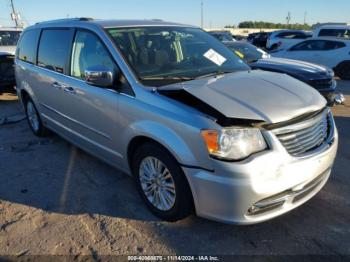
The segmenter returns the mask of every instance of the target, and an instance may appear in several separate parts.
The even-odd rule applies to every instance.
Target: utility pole
[[[10,0],[11,4],[12,11],[11,16],[12,20],[14,20],[17,28],[18,26],[19,28],[19,17],[18,13],[16,13],[13,0]]]
[[[304,25],[306,25],[307,19],[307,11],[305,11],[304,16]]]
[[[203,0],[201,2],[201,26],[202,30],[204,26],[204,20],[203,5]]]
[[[289,25],[289,24],[291,20],[291,12],[288,12],[288,14],[286,18],[287,25]]]

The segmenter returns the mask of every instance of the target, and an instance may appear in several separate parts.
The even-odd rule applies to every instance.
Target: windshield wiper
[[[175,81],[177,80],[188,81],[196,79],[193,77],[177,76],[156,76],[152,77],[152,76],[150,77],[141,77],[138,79],[143,80],[168,80],[172,81],[170,80],[175,80]]]
[[[196,77],[196,79],[199,79],[208,77],[222,75],[232,73],[235,71],[225,71],[217,70],[219,71],[215,71],[204,75],[199,75],[201,76]]]

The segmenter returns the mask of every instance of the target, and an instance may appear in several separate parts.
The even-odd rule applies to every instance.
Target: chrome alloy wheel
[[[30,101],[28,101],[26,111],[27,109],[27,116],[29,120],[29,122],[32,128],[35,132],[38,132],[40,127],[40,124],[38,115],[36,110],[32,102]]]
[[[174,206],[176,198],[175,183],[171,174],[167,167],[158,159],[154,157],[147,157],[142,160],[140,165],[139,172],[139,177],[142,189],[146,197],[151,204],[158,209],[164,211],[168,211]]]

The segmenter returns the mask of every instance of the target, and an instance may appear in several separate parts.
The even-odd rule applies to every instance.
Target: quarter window
[[[49,29],[47,30],[43,30],[41,37],[39,46],[38,59],[38,66],[60,73],[65,73],[66,64],[68,55],[70,48],[73,36],[72,30],[67,29]]]
[[[116,66],[105,47],[102,43],[97,36],[92,33],[85,31],[78,31],[75,38],[72,55],[71,68],[71,76],[82,79],[86,78],[85,77],[85,71],[88,67],[100,65],[103,65],[110,69],[112,72],[116,72]]]
[[[39,30],[31,30],[24,32],[18,45],[17,49],[16,54],[18,58],[19,59],[26,62],[34,64],[36,63],[36,53],[38,40],[40,32]]]

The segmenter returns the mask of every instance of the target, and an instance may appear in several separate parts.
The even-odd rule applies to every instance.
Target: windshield
[[[0,46],[16,46],[21,32],[19,31],[0,31]]]
[[[210,34],[219,40],[222,41],[227,41],[231,42],[236,40],[230,35],[225,33],[212,33]]]
[[[229,50],[230,49],[243,59],[245,62],[250,63],[258,60],[262,58],[263,57],[263,53],[260,51],[254,46],[250,44],[246,43],[234,43],[236,44],[232,44],[228,45]]]
[[[139,27],[137,28],[122,28],[106,29],[112,38],[126,61],[127,61],[143,84],[151,86],[160,86],[175,82],[190,80],[203,76],[213,74],[219,74],[244,70],[250,70],[247,65],[220,42],[200,29],[195,28],[175,27]]]

